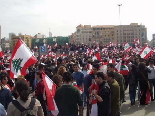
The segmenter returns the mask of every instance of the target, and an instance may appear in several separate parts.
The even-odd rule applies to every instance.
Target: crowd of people
[[[102,51],[104,47],[91,46],[91,47],[84,45],[74,46],[76,45],[70,45],[67,50],[68,52],[72,51],[72,53],[68,53],[66,57],[60,56],[56,57],[50,56],[42,58],[37,56],[38,62],[30,66],[27,70],[27,74],[18,76],[18,78],[12,80],[9,76],[9,71],[8,66],[9,60],[5,57],[1,59],[0,72],[0,115],[3,116],[48,116],[52,115],[50,111],[47,110],[47,105],[45,87],[42,77],[42,71],[57,85],[57,89],[54,98],[59,112],[58,116],[121,116],[121,106],[123,102],[126,102],[125,97],[125,91],[129,89],[129,93],[131,104],[131,106],[136,104],[136,95],[138,96],[138,100],[140,105],[147,105],[150,101],[154,101],[155,97],[155,88],[153,92],[153,88],[155,85],[155,56],[153,53],[146,59],[141,58],[139,54],[137,54],[133,51],[125,52],[122,47],[115,46],[107,47],[106,51]],[[117,65],[121,63],[120,69],[125,65],[127,74],[117,70]],[[94,59],[94,57],[97,52],[100,53],[100,59]],[[130,57],[127,59],[123,58],[128,55]],[[86,108],[86,114],[83,113]],[[78,50],[80,52],[75,52]]]

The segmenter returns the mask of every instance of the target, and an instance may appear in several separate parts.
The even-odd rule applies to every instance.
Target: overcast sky
[[[148,39],[151,40],[152,38],[152,34],[155,33],[155,21],[154,10],[155,0],[0,0],[0,23],[2,30],[2,37],[8,37],[10,32],[26,34],[34,36],[35,34],[40,33],[44,34],[48,37],[49,27],[54,37],[55,36],[67,36],[76,31],[76,26],[80,24],[85,25],[119,25],[119,9],[117,4],[122,4],[121,9],[121,25],[127,25],[131,23],[137,23],[142,24],[146,26],[148,31]]]

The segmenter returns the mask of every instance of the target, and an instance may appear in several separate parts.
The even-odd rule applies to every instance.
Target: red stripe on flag
[[[37,61],[35,57],[33,56],[32,55],[28,61],[27,59],[27,61],[24,65],[21,70],[21,74],[23,75],[26,75],[26,69],[33,64],[35,64]]]
[[[43,72],[42,71],[42,76],[45,88],[46,93],[46,97],[47,101],[48,110],[52,112],[53,115],[57,115],[58,114],[58,110],[55,102],[54,97],[56,90],[56,84]],[[49,87],[48,86],[48,85],[52,85],[51,89],[52,87],[51,91]]]

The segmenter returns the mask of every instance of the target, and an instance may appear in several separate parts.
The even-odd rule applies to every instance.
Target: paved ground
[[[155,101],[150,103],[149,105],[143,105],[145,106],[139,105],[139,103],[140,102],[136,101],[136,105],[132,106],[130,105],[130,101],[128,91],[127,89],[126,94],[126,102],[122,104],[121,109],[121,113],[122,111],[121,116],[155,116]],[[85,113],[84,114],[86,114],[86,107],[85,109]],[[87,115],[83,115],[85,116]]]
[[[122,113],[121,116],[155,116],[155,101],[150,103],[149,105],[143,105],[143,106],[138,104],[140,103],[137,101],[136,100],[136,105],[132,106],[130,104],[129,95],[127,90],[126,92],[126,102],[124,103],[123,104],[121,108]]]

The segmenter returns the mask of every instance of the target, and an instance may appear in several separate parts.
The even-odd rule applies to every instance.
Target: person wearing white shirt
[[[154,101],[155,97],[155,70],[154,61],[151,60],[149,63],[149,66],[147,68],[152,72],[148,73],[148,79],[150,83],[151,87],[150,94],[151,92],[151,101]],[[153,89],[154,86],[154,92],[152,91]],[[154,93],[154,97],[153,95]]]

